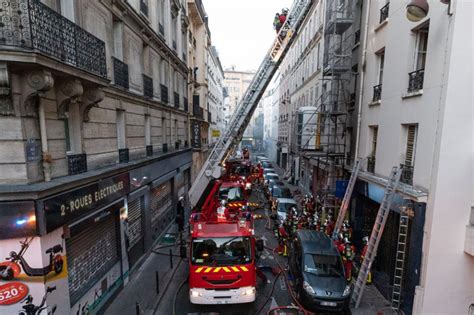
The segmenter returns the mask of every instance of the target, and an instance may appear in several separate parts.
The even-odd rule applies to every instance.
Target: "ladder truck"
[[[263,241],[255,239],[252,218],[250,214],[236,216],[223,221],[219,220],[217,195],[222,184],[222,177],[226,160],[236,149],[264,92],[285,56],[306,16],[315,0],[295,0],[284,24],[281,28],[274,42],[255,75],[241,102],[237,108],[229,124],[229,128],[223,133],[198,174],[189,192],[189,199],[193,212],[190,219],[191,235],[191,244],[189,266],[189,295],[192,304],[225,304],[248,303],[255,301],[256,295],[256,269],[255,260],[257,251],[263,250]]]
[[[280,30],[273,44],[261,64],[240,103],[237,107],[226,131],[221,135],[196,178],[189,192],[189,199],[191,206],[195,208],[199,203],[201,198],[205,198],[204,194],[213,180],[220,178],[223,174],[223,165],[228,157],[232,154],[240,142],[254,112],[265,90],[284,58],[290,47],[306,16],[315,0],[295,0],[287,16],[286,21]]]

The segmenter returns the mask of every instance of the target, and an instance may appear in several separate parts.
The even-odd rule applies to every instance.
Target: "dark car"
[[[292,194],[290,189],[281,185],[278,185],[278,183],[275,183],[270,190],[271,192],[272,198],[292,198]]]
[[[270,162],[266,161],[262,161],[262,163],[261,163],[263,168],[273,168],[273,164]]]
[[[290,250],[290,272],[294,278],[295,284],[295,291],[301,303],[307,308],[312,311],[348,311],[351,292],[351,287],[346,280],[341,257],[334,243],[325,233],[309,230],[297,230],[296,239],[292,242]]]

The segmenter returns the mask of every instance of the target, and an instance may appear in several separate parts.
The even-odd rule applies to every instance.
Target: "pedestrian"
[[[184,230],[184,197],[182,196],[180,196],[176,207],[176,217],[175,222],[177,223],[178,227],[178,231],[181,232]]]

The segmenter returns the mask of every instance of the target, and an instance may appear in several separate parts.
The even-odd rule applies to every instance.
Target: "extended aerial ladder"
[[[221,135],[196,178],[189,192],[189,199],[192,207],[195,207],[212,179],[220,178],[223,170],[222,165],[241,140],[244,132],[266,88],[271,81],[274,75],[289,49],[294,38],[311,7],[315,2],[312,0],[295,0],[286,20],[269,51],[261,64],[240,103],[237,107],[226,131]]]

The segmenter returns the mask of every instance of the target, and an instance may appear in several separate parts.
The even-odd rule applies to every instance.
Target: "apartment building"
[[[273,79],[269,85],[264,95],[264,141],[265,151],[266,155],[270,160],[275,161],[279,164],[279,160],[280,155],[277,155],[278,129],[279,105],[279,95],[280,75],[278,71],[276,72]]]
[[[474,301],[474,264],[472,210],[474,197],[472,147],[473,141],[472,72],[472,5],[466,1],[429,1],[429,11],[426,17],[417,22],[407,20],[406,2],[397,1],[368,1],[363,4],[361,43],[365,52],[360,62],[366,66],[361,70],[357,98],[359,102],[358,138],[355,152],[357,157],[366,159],[367,163],[359,178],[351,219],[355,223],[355,238],[370,234],[383,193],[384,186],[393,166],[403,165],[401,181],[378,251],[378,257],[373,266],[375,283],[390,301],[393,295],[392,286],[400,274],[398,268],[402,266],[402,286],[401,307],[406,313],[421,314],[468,314],[469,305]],[[399,235],[399,225],[404,216],[408,218],[408,236]],[[406,254],[400,261],[396,243],[406,240]]]
[[[212,45],[209,49],[207,67],[209,82],[208,100],[209,112],[210,133],[209,138],[211,143],[215,143],[218,139],[220,135],[224,130],[225,126],[224,96],[223,83],[224,85],[224,74],[216,47]]]
[[[0,256],[9,257],[11,251],[20,252],[35,270],[13,269],[0,281],[1,285],[12,285],[31,295],[35,301],[41,301],[47,289],[54,286],[56,290],[48,295],[46,305],[56,305],[58,314],[78,314],[85,310],[97,313],[127,281],[156,240],[174,218],[177,197],[185,194],[189,186],[192,161],[189,137],[187,38],[189,24],[187,2],[178,0],[123,0],[112,1],[66,0],[57,1],[7,0],[2,2],[0,33],[1,102],[0,107]],[[21,303],[1,303],[0,312],[11,314],[22,311]]]

